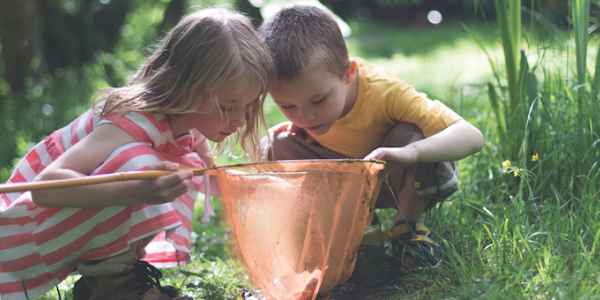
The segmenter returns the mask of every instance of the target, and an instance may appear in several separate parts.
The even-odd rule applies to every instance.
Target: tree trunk
[[[37,53],[41,53],[41,37],[37,30],[36,7],[36,3],[32,0],[0,0],[0,37],[2,44],[2,50],[1,54],[6,66],[6,79],[13,90],[18,91],[25,89],[25,79],[28,74],[37,71],[39,64],[32,64],[32,60]]]
[[[52,0],[37,0],[37,5],[41,23],[39,30],[42,37],[44,47],[43,55],[51,71],[57,68],[64,68],[68,66],[78,66],[84,59],[85,53],[85,49],[82,38],[86,33],[84,30],[82,22],[78,22],[74,16],[66,13],[62,6],[62,1]]]
[[[171,0],[167,8],[163,14],[163,19],[159,27],[160,32],[164,35],[174,27],[180,20],[182,16],[186,13],[186,9],[188,6],[188,1],[184,0]]]

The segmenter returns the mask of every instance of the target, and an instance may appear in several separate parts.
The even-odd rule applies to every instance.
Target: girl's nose
[[[246,124],[247,120],[246,119],[246,115],[248,111],[248,109],[238,109],[234,111],[233,111],[228,114],[229,122],[230,126],[235,127],[242,127]]]

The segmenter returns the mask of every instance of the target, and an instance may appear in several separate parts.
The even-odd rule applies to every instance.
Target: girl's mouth
[[[307,127],[305,128],[308,130],[313,131],[317,130],[321,127],[323,126],[321,125],[317,125],[319,126]]]

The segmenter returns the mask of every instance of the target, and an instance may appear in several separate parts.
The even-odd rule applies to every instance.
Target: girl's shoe
[[[393,228],[384,232],[384,239],[392,240],[393,251],[394,255],[399,261],[401,268],[405,270],[420,270],[432,267],[438,267],[443,258],[438,244],[433,239],[432,233],[422,224],[414,222],[398,221]]]
[[[82,261],[78,263],[77,268],[82,277],[76,282],[73,291],[73,300],[98,300],[102,299],[129,300],[193,300],[189,297],[177,297],[177,290],[173,287],[169,286],[161,287],[159,280],[163,274],[156,268],[145,261],[141,261],[135,254],[128,252],[99,262],[87,261]]]

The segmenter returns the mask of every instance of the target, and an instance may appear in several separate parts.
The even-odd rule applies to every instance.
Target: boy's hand
[[[289,136],[297,135],[303,138],[304,138],[305,142],[309,144],[314,144],[315,140],[309,135],[307,133],[303,128],[297,126],[291,122],[283,122],[277,125],[276,125],[269,129],[269,132],[274,134],[281,133],[288,133]]]
[[[180,171],[151,180],[141,180],[138,198],[144,202],[139,204],[159,204],[173,201],[178,197],[187,192],[193,177],[193,171]],[[179,168],[179,164],[166,161],[150,165],[148,170],[176,170]]]
[[[384,171],[385,174],[392,174],[406,168],[411,166],[417,162],[417,153],[413,148],[409,147],[381,147],[376,149],[369,154],[363,159],[368,160],[374,159],[378,160],[385,161],[386,165]]]

